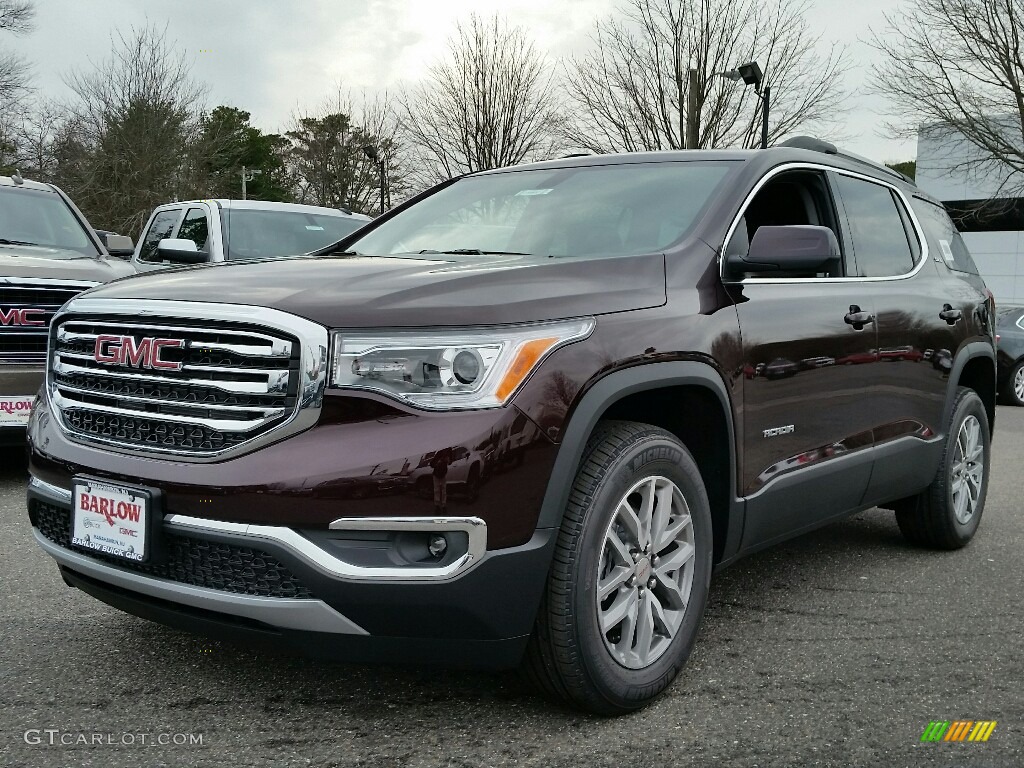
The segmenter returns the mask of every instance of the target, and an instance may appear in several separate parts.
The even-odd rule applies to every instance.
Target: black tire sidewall
[[[1024,407],[1024,401],[1020,400],[1017,396],[1014,386],[1015,379],[1018,373],[1024,366],[1024,359],[1017,362],[1011,371],[1004,387],[1004,398],[1007,403],[1019,407]]]
[[[579,555],[574,579],[573,610],[581,660],[593,684],[614,707],[633,709],[646,703],[671,682],[684,664],[692,649],[706,605],[712,567],[713,536],[707,495],[698,469],[688,452],[675,440],[657,434],[639,440],[622,452],[606,467],[587,514],[577,546]],[[653,665],[641,670],[627,669],[616,662],[606,649],[599,629],[596,594],[599,561],[603,552],[604,536],[619,501],[630,488],[645,477],[662,475],[676,483],[689,505],[695,541],[695,569],[689,602],[683,621],[671,646]]]

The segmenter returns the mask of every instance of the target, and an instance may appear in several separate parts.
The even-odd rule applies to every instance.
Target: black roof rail
[[[905,182],[916,186],[915,181],[902,173],[885,165],[853,153],[840,151],[833,143],[807,136],[795,136],[783,142],[777,146],[812,150],[845,158],[898,178]]]

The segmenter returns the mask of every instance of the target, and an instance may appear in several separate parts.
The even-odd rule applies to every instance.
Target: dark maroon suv
[[[714,567],[873,505],[891,508],[908,540],[937,548],[962,547],[977,530],[985,501],[995,392],[993,302],[943,207],[896,173],[807,140],[763,151],[700,151],[579,157],[481,173],[448,181],[379,218],[320,257],[191,268],[99,287],[70,302],[51,324],[49,378],[30,422],[31,472],[29,511],[36,538],[70,585],[131,613],[168,624],[337,659],[507,667],[522,664],[549,691],[596,712],[620,712],[643,706],[668,686],[693,649]]]

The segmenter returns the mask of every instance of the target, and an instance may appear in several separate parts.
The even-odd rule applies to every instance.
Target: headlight
[[[429,329],[373,333],[362,331],[337,331],[333,333],[330,386],[337,388],[355,388],[379,391],[423,408],[435,409],[482,408],[504,405],[544,357],[558,347],[587,337],[596,325],[592,317],[578,320],[476,329]]]

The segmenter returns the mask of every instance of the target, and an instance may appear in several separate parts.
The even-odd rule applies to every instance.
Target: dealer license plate
[[[134,561],[144,561],[148,555],[148,537],[150,506],[150,493],[141,490],[105,483],[75,479],[73,487],[73,520],[72,541],[75,545],[95,550],[101,553]]]
[[[31,409],[35,397],[30,395],[28,396],[0,397],[0,426],[27,426]]]

